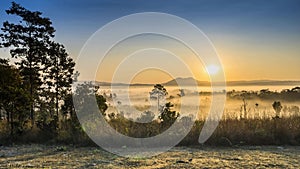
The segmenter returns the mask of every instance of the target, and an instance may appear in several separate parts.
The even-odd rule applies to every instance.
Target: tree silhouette
[[[30,102],[27,104],[30,105],[30,117],[33,127],[35,120],[35,114],[40,114],[40,117],[46,121],[49,114],[52,119],[55,110],[55,118],[58,122],[59,114],[59,102],[64,100],[64,99],[71,91],[71,86],[75,63],[67,53],[63,45],[53,41],[55,30],[49,18],[41,17],[42,13],[38,11],[31,12],[20,5],[12,1],[12,5],[6,12],[7,14],[17,16],[21,18],[19,22],[13,23],[7,21],[3,23],[2,32],[0,36],[2,40],[0,46],[10,48],[10,53],[13,58],[19,58],[19,60],[16,64],[20,70],[20,74],[29,93],[30,97]]]
[[[55,104],[55,108],[57,119],[59,116],[59,101],[64,99],[63,98],[69,93],[70,93],[74,68],[75,64],[72,58],[70,58],[63,45],[59,44],[60,43],[51,42],[50,44],[48,60],[47,58],[46,63],[46,69],[44,74],[44,80],[46,84],[48,87],[49,91],[54,91]]]
[[[108,107],[106,103],[106,98],[103,96],[98,94],[99,86],[95,86],[90,82],[83,82],[85,83],[78,84],[73,94],[73,101],[76,101],[74,102],[77,106],[77,108],[85,111],[77,111],[79,112],[83,112],[87,114],[88,114],[91,112],[96,111],[90,107],[92,107],[90,104],[94,103],[91,101],[96,98],[96,102],[98,107],[98,109],[104,117],[106,115],[105,112],[106,111]]]
[[[247,98],[247,94],[249,94],[245,91],[243,91],[242,95],[241,93],[242,99],[242,103],[243,103],[241,107],[241,117],[239,118],[244,119],[248,118],[248,112],[251,110],[247,108],[248,104],[246,98]]]
[[[37,11],[32,12],[26,9],[20,5],[12,1],[12,6],[5,12],[9,15],[14,15],[20,17],[21,19],[18,23],[14,23],[6,21],[1,29],[4,32],[0,34],[2,41],[1,45],[5,47],[10,47],[10,53],[13,58],[19,58],[20,60],[17,64],[19,68],[24,79],[24,83],[26,83],[29,89],[30,97],[30,116],[33,127],[34,123],[34,108],[35,104],[38,99],[38,91],[41,87],[42,84],[41,79],[41,71],[45,68],[44,64],[46,57],[50,41],[54,36],[55,29],[52,27],[52,23],[49,18],[41,17],[42,13]]]
[[[179,116],[179,113],[175,112],[177,111],[172,111],[171,109],[174,105],[169,102],[167,103],[166,103],[160,115],[159,114],[159,119],[160,119],[164,127],[172,125]]]
[[[156,98],[157,100],[158,113],[160,110],[160,99],[163,99],[167,94],[168,96],[168,93],[166,89],[165,89],[163,85],[159,84],[155,84],[157,85],[154,85],[154,89],[150,92],[150,97],[152,98]]]
[[[276,118],[279,118],[280,117],[280,113],[283,107],[282,106],[280,101],[274,101],[274,104],[273,102],[272,106],[276,113]]]
[[[20,77],[20,72],[15,68],[9,65],[7,60],[1,59],[0,60],[0,109],[4,109],[6,112],[6,118],[8,123],[6,124],[10,125],[10,135],[13,136],[16,132],[20,133],[22,132],[26,122],[27,117],[26,113],[29,109],[28,104],[29,100],[28,93],[23,89],[21,75]]]

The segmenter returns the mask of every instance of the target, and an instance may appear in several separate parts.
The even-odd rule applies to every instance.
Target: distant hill
[[[206,81],[199,81],[191,77],[187,77],[189,78],[177,78],[169,81],[163,84],[163,85],[170,86],[177,86],[175,85],[180,84],[186,86],[190,86],[195,84],[195,83],[199,85],[197,86],[209,86],[210,84],[210,82]]]
[[[103,86],[128,86],[129,84],[123,83],[117,83],[103,82],[96,82],[96,85]],[[136,84],[131,84],[129,85],[132,86],[152,86],[155,84],[150,84],[138,83],[134,83]]]
[[[227,86],[267,86],[286,85],[291,85],[300,86],[300,81],[288,81],[268,80],[251,80],[249,81],[228,81],[226,82]],[[199,81],[191,77],[183,78],[180,77],[163,83],[163,85],[168,86],[176,86],[178,83],[184,86],[190,86],[196,83],[199,86],[209,86],[212,84],[208,81]],[[97,85],[104,86],[112,86],[110,85],[117,86],[128,86],[128,84],[124,83],[114,83],[112,84],[108,82],[96,82]],[[130,84],[130,86],[152,86],[155,84],[134,83],[136,84]],[[215,84],[218,85],[218,83]]]
[[[251,80],[249,81],[228,81],[225,83],[229,86],[266,86],[285,85],[299,85],[300,87],[300,81],[287,81],[269,80]],[[187,77],[189,78],[177,78],[164,83],[164,85],[168,86],[172,86],[177,85],[177,81],[178,82],[183,85],[190,86],[188,85],[192,85],[195,83],[199,85],[200,86],[207,86],[211,85],[211,83],[207,81],[199,81],[191,77]],[[217,83],[216,83],[217,85],[219,84]]]
[[[256,86],[254,85],[263,86],[268,86],[285,85],[299,85],[300,87],[300,81],[286,81],[270,80],[253,80],[251,81],[231,81],[227,82],[227,85],[230,86]]]

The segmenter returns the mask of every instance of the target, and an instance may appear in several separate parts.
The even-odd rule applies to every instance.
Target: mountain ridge
[[[300,81],[294,80],[240,80],[236,81],[227,81],[226,84],[228,86],[267,86],[286,85],[296,85],[300,86]],[[212,84],[208,81],[200,81],[195,79],[191,77],[179,77],[174,79],[173,79],[161,84],[167,86],[175,86],[178,84],[180,84],[184,86],[191,86],[195,84],[199,86],[209,86]],[[152,86],[156,84],[144,83],[136,83],[132,84],[120,83],[100,82],[96,81],[98,82],[95,83],[101,86],[129,86],[127,85],[134,86]],[[215,85],[221,85],[221,82],[215,82]]]

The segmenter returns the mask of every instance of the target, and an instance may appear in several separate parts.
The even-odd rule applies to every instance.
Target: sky
[[[76,59],[85,43],[93,33],[105,25],[118,18],[131,14],[143,12],[160,12],[175,15],[184,19],[190,22],[196,26],[207,36],[214,46],[222,62],[224,69],[226,80],[230,81],[243,80],[300,80],[300,1],[296,0],[250,0],[155,0],[149,1],[131,0],[44,0],[15,0],[27,9],[42,11],[43,15],[50,18],[56,30],[56,41],[64,44],[72,58]],[[177,72],[171,73],[162,72],[155,76],[148,76],[157,73],[157,70],[152,70],[144,71],[144,75],[140,72],[136,72],[137,77],[131,77],[136,82],[143,82],[164,81],[174,77],[185,77],[190,75],[178,67],[176,59],[169,54],[165,53],[165,55],[160,51],[152,51],[158,55],[164,55],[166,58],[161,60],[162,63],[168,63],[168,54],[174,61],[174,66],[169,66],[172,70],[177,68]],[[117,67],[110,68],[110,61],[103,66],[99,72],[97,78],[104,81],[109,81],[113,72]],[[204,66],[197,62],[197,65],[189,65],[193,71],[197,72],[195,76],[198,80],[206,80],[207,77]],[[13,19],[6,15],[4,10],[9,8],[11,2],[8,0],[0,0],[0,22]],[[139,44],[139,41],[135,41],[133,37],[133,41],[126,43],[134,46]],[[213,67],[210,75],[214,77],[218,68]],[[2,50],[0,54],[7,57],[9,52]],[[82,73],[89,73],[88,66]],[[187,61],[193,56],[187,55],[185,59]],[[125,79],[128,72],[123,71],[123,76]],[[141,52],[140,55],[150,55],[146,52]],[[166,39],[167,47],[170,43]],[[144,37],[144,39],[156,39],[154,38],[148,38]],[[107,57],[116,57],[112,55]],[[122,81],[126,80],[121,78]]]

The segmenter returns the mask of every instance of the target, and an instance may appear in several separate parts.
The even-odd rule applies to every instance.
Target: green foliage
[[[150,98],[153,99],[157,99],[157,104],[158,112],[159,112],[161,108],[160,105],[160,99],[164,99],[167,94],[168,96],[168,93],[166,89],[163,85],[159,84],[155,84],[153,90],[148,94],[150,94]]]
[[[92,114],[91,112],[95,111],[94,110],[92,105],[95,98],[96,98],[96,101],[98,108],[102,114],[104,116],[105,116],[105,112],[108,107],[106,103],[106,98],[105,100],[104,96],[98,94],[99,86],[95,86],[90,82],[83,82],[85,83],[77,84],[76,91],[74,91],[73,98],[74,104],[76,104],[79,111],[77,112],[83,112],[86,114]]]
[[[75,64],[73,60],[69,56],[66,51],[63,45],[59,44],[60,43],[50,42],[50,47],[48,51],[48,56],[45,65],[46,65],[46,69],[45,69],[43,74],[44,80],[44,85],[45,83],[49,92],[53,91],[55,98],[54,96],[56,112],[57,119],[59,116],[59,101],[63,100],[64,97],[69,93],[71,89],[72,79]]]
[[[5,12],[9,15],[17,16],[20,20],[16,23],[5,21],[2,28],[0,47],[9,48],[11,56],[18,59],[14,66],[10,65],[8,60],[0,59],[0,110],[5,113],[4,119],[0,119],[0,141],[6,140],[8,142],[18,141],[23,143],[32,142],[44,142],[50,140],[64,143],[93,144],[83,130],[94,129],[98,127],[93,123],[87,123],[90,125],[81,126],[76,115],[73,102],[77,105],[81,116],[92,122],[97,121],[95,109],[92,105],[96,101],[98,111],[105,117],[107,108],[106,98],[98,94],[99,87],[95,87],[90,83],[80,84],[73,96],[71,92],[72,79],[76,79],[79,73],[74,73],[75,62],[69,57],[65,48],[62,44],[53,41],[55,31],[49,18],[42,17],[42,13],[37,11],[33,12],[13,2],[11,7]],[[296,116],[268,119],[229,119],[221,120],[215,132],[206,144],[218,145],[225,141],[234,145],[248,144],[252,145],[271,144],[281,144],[300,145],[300,122],[298,106],[283,107],[279,101],[275,101],[272,105],[276,113],[276,117],[280,117],[280,112],[292,112]],[[187,130],[183,127],[192,121],[190,117],[179,118],[179,113],[172,110],[173,105],[169,102],[162,106],[159,101],[169,94],[162,84],[156,84],[150,93],[151,99],[157,99],[159,117],[155,121],[155,113],[148,111],[144,112],[137,122],[126,119],[122,114],[108,113],[108,123],[120,133],[134,137],[150,137],[160,134],[173,124],[178,119],[183,124],[179,131]],[[246,100],[256,98],[265,99],[298,100],[300,96],[300,88],[296,87],[290,90],[285,90],[279,93],[266,90],[258,92],[228,92],[228,96],[232,98],[244,99],[243,110],[246,115],[247,111]],[[184,145],[197,145],[199,134],[205,121],[196,121],[188,136],[179,144]],[[30,119],[34,125],[28,125]],[[182,90],[180,96],[185,96]],[[66,149],[58,149],[63,151]]]
[[[12,6],[5,12],[9,15],[17,16],[22,19],[17,23],[6,21],[3,23],[3,27],[1,29],[3,33],[0,34],[1,40],[2,38],[1,46],[10,47],[10,53],[13,58],[18,58],[21,60],[16,63],[19,67],[21,73],[30,95],[30,115],[33,125],[34,123],[34,108],[38,99],[38,93],[41,88],[42,83],[41,78],[41,72],[45,67],[44,63],[45,61],[49,45],[50,39],[54,37],[55,30],[52,26],[52,24],[49,18],[45,18],[41,16],[42,13],[37,11],[33,12],[29,10],[14,2],[12,2]]]
[[[271,91],[267,89],[260,90],[259,92],[253,91],[235,91],[235,90],[227,92],[227,97],[231,99],[235,99],[240,100],[244,98],[248,100],[260,99],[263,100],[272,101],[276,99],[280,100],[291,101],[296,101],[300,99],[300,91],[299,89],[300,87],[295,87],[291,89],[285,89],[280,92],[275,91]],[[201,92],[201,94],[211,95],[210,94],[210,93]]]
[[[22,80],[20,74],[20,72],[15,68],[9,65],[7,60],[0,59],[0,109],[4,109],[6,112],[6,118],[8,123],[6,124],[10,125],[10,133],[12,137],[15,133],[21,134],[20,133],[24,130],[26,121],[28,116],[27,116],[29,99],[28,93],[24,90],[24,86],[22,84]]]
[[[159,117],[159,120],[160,118],[162,124],[164,125],[162,126],[169,126],[173,124],[179,116],[179,113],[175,111],[172,111],[171,109],[174,105],[169,102],[167,103],[166,103]]]
[[[163,85],[159,84],[155,84],[157,85],[154,85],[154,89],[151,91],[156,94],[157,93],[159,93],[161,95],[167,95],[168,93],[166,89]]]
[[[106,111],[108,107],[106,103],[106,99],[101,95],[97,94],[95,94],[97,104],[99,109],[103,116],[107,115],[105,114],[105,110]]]
[[[59,114],[63,101],[67,102],[64,106],[64,113],[70,113],[70,102],[71,86],[75,63],[67,53],[63,45],[53,41],[55,30],[49,18],[43,17],[41,12],[37,11],[31,11],[12,1],[12,6],[6,12],[7,14],[18,17],[16,22],[4,21],[0,34],[1,39],[0,43],[0,47],[8,48],[12,57],[18,59],[15,64],[16,68],[9,65],[8,61],[1,59],[1,104],[0,106],[6,110],[6,119],[11,127],[11,133],[20,132],[26,128],[28,120],[31,120],[31,128],[37,127],[41,130],[51,135],[56,135],[59,128]]]

